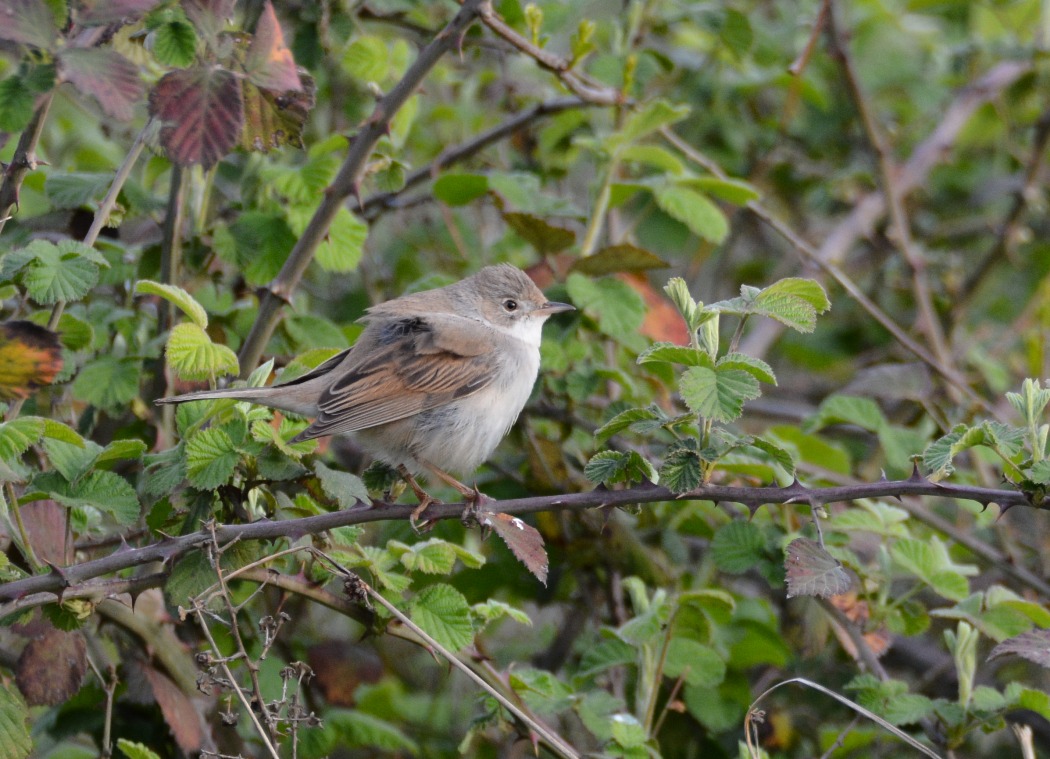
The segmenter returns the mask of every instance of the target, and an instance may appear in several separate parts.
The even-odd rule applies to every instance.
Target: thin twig
[[[351,143],[346,157],[336,177],[326,190],[322,201],[297,241],[278,275],[267,287],[260,302],[258,314],[240,352],[241,372],[246,376],[255,368],[272,334],[284,305],[291,297],[312,260],[317,246],[324,240],[330,226],[346,200],[358,192],[360,180],[375,146],[387,132],[392,119],[443,56],[457,47],[460,37],[476,19],[485,0],[466,0],[458,13],[419,54],[400,81],[377,103],[373,112]]]

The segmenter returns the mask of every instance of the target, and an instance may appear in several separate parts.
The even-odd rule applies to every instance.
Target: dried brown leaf
[[[29,642],[20,655],[16,668],[16,683],[30,706],[53,706],[67,701],[80,689],[87,669],[86,642],[83,635],[78,631],[66,632],[52,628],[42,636]]]
[[[549,562],[544,546],[543,536],[537,530],[520,519],[504,513],[496,512],[482,512],[479,518],[481,525],[492,529],[506,544],[512,552],[541,583],[546,584],[548,574]]]
[[[806,538],[797,538],[789,544],[786,551],[787,557],[785,562],[788,597],[807,595],[826,598],[846,592],[852,586],[852,579],[838,560],[833,557],[817,542]]]
[[[246,71],[250,81],[261,89],[283,92],[302,90],[302,86],[294,59],[291,52],[285,44],[283,34],[270,0],[266,0],[254,35],[248,48],[245,64]]]
[[[10,321],[0,324],[0,400],[7,401],[26,398],[33,389],[50,384],[61,370],[63,364],[58,334],[27,321]]]

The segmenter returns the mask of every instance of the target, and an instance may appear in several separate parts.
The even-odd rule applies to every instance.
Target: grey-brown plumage
[[[463,488],[445,472],[469,473],[490,455],[522,410],[538,374],[540,332],[546,317],[573,307],[548,301],[526,273],[507,264],[483,268],[474,275],[446,287],[406,295],[370,308],[363,320],[367,325],[353,347],[336,355],[307,374],[288,383],[264,388],[223,389],[191,393],[157,401],[163,404],[224,397],[245,400],[315,418],[312,424],[291,442],[348,432],[376,458],[416,475],[427,470]]]

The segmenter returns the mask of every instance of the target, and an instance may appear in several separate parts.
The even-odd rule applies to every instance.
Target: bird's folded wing
[[[336,378],[319,399],[317,420],[296,439],[301,440],[364,429],[399,420],[473,394],[490,384],[500,367],[491,358],[499,334],[479,321],[448,315],[431,315],[382,320],[370,324],[342,365],[332,372]]]

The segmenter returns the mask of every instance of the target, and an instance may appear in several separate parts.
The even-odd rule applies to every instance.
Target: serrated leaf
[[[818,542],[805,538],[797,538],[787,546],[785,565],[788,598],[807,595],[825,598],[844,593],[852,587],[852,579],[840,562],[833,557]]]
[[[4,5],[4,19],[0,27],[0,39],[44,49],[50,49],[57,42],[58,32],[55,18],[47,3],[42,0],[8,0]]]
[[[104,195],[113,181],[113,174],[98,172],[51,172],[45,180],[45,192],[50,202],[57,208],[71,209],[95,205]]]
[[[570,268],[571,271],[594,277],[623,272],[637,272],[663,268],[667,268],[669,264],[650,251],[631,244],[622,243],[603,248],[588,256],[576,259]]]
[[[765,453],[784,469],[789,475],[794,475],[796,468],[795,460],[789,451],[783,448],[769,440],[759,437],[754,437],[749,439],[749,444]]]
[[[1020,656],[1045,668],[1050,668],[1050,630],[1044,629],[1038,629],[1025,632],[1003,641],[997,644],[988,656],[989,660],[1002,656],[1012,654]]]
[[[29,714],[28,708],[20,693],[13,685],[6,682],[0,682],[0,759],[24,759],[30,755],[33,749],[33,741],[30,734],[28,722]]]
[[[41,305],[52,305],[60,301],[73,301],[78,300],[88,293],[98,280],[99,269],[96,263],[74,252],[63,253],[56,245],[42,241],[31,246],[34,256],[22,273],[22,280],[30,296]]]
[[[315,466],[315,471],[324,493],[336,501],[341,509],[351,508],[359,503],[372,504],[367,489],[362,479],[352,474],[331,469],[319,462]]]
[[[94,471],[76,482],[70,483],[58,478],[34,479],[34,486],[41,481],[49,487],[48,492],[54,500],[70,508],[87,506],[110,515],[121,525],[130,525],[137,521],[140,515],[141,507],[136,492],[129,482],[114,472],[102,471]]]
[[[465,205],[487,193],[489,188],[489,180],[485,175],[477,174],[447,173],[440,176],[434,183],[432,187],[432,193],[436,199],[450,206],[460,206]]]
[[[262,7],[261,13],[245,59],[245,67],[248,77],[252,83],[263,89],[283,92],[300,90],[302,86],[294,59],[284,40],[283,33],[270,0],[266,0]]]
[[[34,110],[35,96],[22,77],[15,75],[0,81],[0,130],[12,133],[20,132],[26,128],[32,117]]]
[[[189,66],[195,61],[197,42],[197,33],[193,26],[183,21],[175,20],[161,25],[152,32],[153,38],[152,51],[158,62],[163,65],[178,68],[184,68]]]
[[[461,650],[473,641],[474,634],[469,605],[461,593],[448,585],[438,584],[427,587],[420,591],[410,604],[410,614],[412,621],[445,647],[454,652]]]
[[[735,520],[723,526],[716,531],[711,543],[712,557],[720,571],[732,574],[740,574],[749,570],[765,557],[765,539],[758,527],[749,521]]]
[[[643,433],[659,429],[668,418],[656,405],[645,408],[633,408],[619,413],[594,433],[595,439],[599,442],[603,442],[610,437],[627,429]]]
[[[800,332],[808,333],[815,329],[816,316],[830,309],[830,303],[822,287],[813,280],[798,278],[785,278],[764,289],[760,289],[745,285],[741,287],[741,297],[712,304],[707,308],[724,313],[743,315],[755,314],[774,319]]]
[[[228,433],[220,427],[210,427],[195,434],[186,442],[186,471],[191,484],[198,489],[207,490],[214,489],[226,483],[231,477],[240,458],[235,446]]]
[[[665,661],[664,674],[672,678],[681,678],[688,684],[701,687],[714,687],[722,683],[726,674],[726,663],[713,648],[687,638],[673,637],[668,646]]]
[[[336,273],[344,273],[356,270],[362,256],[369,229],[367,224],[354,215],[344,205],[337,213],[324,240],[318,247],[315,256],[318,263],[325,271]]]
[[[420,752],[419,745],[402,731],[397,725],[360,710],[332,710],[326,718],[326,722],[332,726],[339,737],[340,745],[353,749],[370,748],[377,749],[385,756],[417,756]]]
[[[58,56],[58,71],[61,78],[69,82],[80,92],[94,98],[108,116],[121,121],[130,121],[134,115],[134,107],[140,100],[145,90],[137,67],[114,50],[106,48],[80,48],[70,47],[61,51]]]
[[[555,253],[570,247],[575,241],[575,233],[571,230],[551,224],[541,217],[526,213],[512,212],[503,212],[503,219],[520,237],[529,243],[541,254]]]
[[[500,537],[512,552],[540,582],[545,585],[548,575],[549,561],[544,546],[542,535],[535,528],[516,517],[503,513],[483,512],[479,517],[480,524],[491,529]]]
[[[739,369],[752,375],[758,381],[773,385],[777,384],[775,375],[771,367],[761,359],[743,353],[735,352],[726,354],[719,359],[716,364],[719,369]]]
[[[432,539],[412,546],[399,556],[399,560],[404,567],[411,571],[418,571],[428,574],[449,574],[454,567],[457,556],[451,545],[444,541]]]
[[[680,185],[669,185],[655,190],[655,198],[658,206],[671,217],[682,223],[698,236],[715,244],[721,244],[729,232],[728,222],[724,214],[710,199],[689,187]]]
[[[713,369],[714,365],[709,355],[705,352],[689,346],[683,346],[665,342],[660,342],[653,345],[641,353],[636,360],[638,364],[657,362],[673,363],[688,366],[701,366]]]
[[[584,473],[587,478],[597,484],[606,484],[639,482],[645,480],[655,482],[659,480],[659,475],[649,462],[636,452],[603,451],[592,456],[585,468]]]
[[[88,666],[86,641],[82,632],[51,629],[41,636],[30,641],[19,656],[16,672],[16,681],[29,706],[55,706],[68,700],[81,688]]]
[[[693,490],[701,484],[703,477],[702,463],[697,452],[685,447],[678,447],[668,453],[659,471],[661,483],[675,494],[681,494]]]
[[[202,329],[208,328],[208,317],[204,308],[184,289],[175,285],[165,284],[148,280],[141,280],[135,283],[134,292],[138,295],[153,295],[163,298],[178,307],[195,324]]]
[[[149,107],[150,115],[162,123],[160,140],[170,160],[184,166],[200,164],[207,170],[237,145],[244,123],[244,106],[241,88],[236,77],[230,72],[218,67],[199,67],[171,71],[158,81],[150,94]]]
[[[44,449],[52,466],[70,482],[78,479],[89,470],[103,448],[91,441],[80,441],[73,443],[48,438],[44,442]]]
[[[117,738],[117,747],[127,759],[160,759],[159,755],[143,744],[130,741],[124,738]]]
[[[141,366],[136,359],[119,357],[110,355],[102,355],[83,367],[73,382],[72,389],[76,397],[107,410],[119,409],[138,396]]]
[[[173,373],[180,379],[195,380],[211,380],[226,375],[235,375],[239,373],[239,364],[236,354],[227,346],[214,343],[203,329],[196,324],[183,322],[173,327],[169,335],[166,347],[167,362]]]
[[[0,324],[0,402],[27,398],[34,390],[52,383],[63,367],[63,360],[57,335],[43,327],[24,321],[10,321]]]
[[[343,55],[343,65],[349,74],[358,79],[368,82],[380,82],[385,79],[389,70],[389,53],[385,41],[379,37],[369,36],[362,36],[354,40],[347,48]]]
[[[711,368],[699,366],[687,369],[679,379],[679,388],[683,399],[692,411],[706,418],[724,422],[731,421],[740,416],[744,403],[761,395],[758,381],[749,373],[738,369]]]
[[[44,434],[45,425],[43,420],[37,417],[22,417],[0,423],[0,460],[13,461],[38,442]]]

